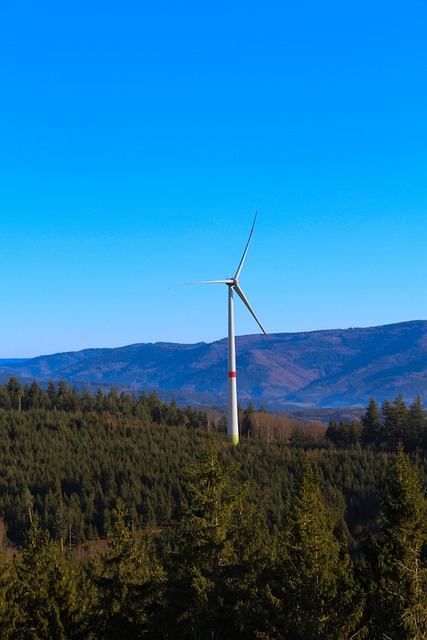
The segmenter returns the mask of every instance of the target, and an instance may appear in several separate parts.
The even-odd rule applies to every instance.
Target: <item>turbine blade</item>
[[[246,247],[241,260],[235,276],[236,279],[238,279],[243,266],[252,236],[254,229],[255,224],[257,217],[257,212],[256,212],[253,223],[252,227]]]
[[[225,284],[232,285],[234,281],[230,279],[225,279],[227,280],[214,280],[210,281],[192,282],[186,283],[186,286],[189,285],[212,284]]]
[[[264,334],[272,346],[275,348],[275,346],[268,335],[255,314],[252,308],[243,292],[238,284],[236,284],[233,288],[241,299],[252,315]]]

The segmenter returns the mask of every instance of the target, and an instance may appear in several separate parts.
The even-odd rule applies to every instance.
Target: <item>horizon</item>
[[[78,353],[84,351],[105,350],[109,351],[117,349],[124,349],[144,345],[170,344],[176,346],[196,346],[200,344],[204,344],[208,345],[217,342],[227,341],[229,337],[225,336],[214,341],[202,341],[186,343],[161,340],[154,342],[144,342],[125,344],[121,344],[113,346],[108,346],[92,347],[88,346],[81,349],[73,350],[62,350],[50,353],[43,353],[33,356],[12,357],[8,358],[0,357],[0,364],[9,361],[22,361],[71,353]],[[282,335],[293,335],[303,333],[310,333],[327,332],[374,329],[390,326],[408,324],[421,322],[426,323],[427,319],[419,319],[402,321],[394,323],[387,323],[379,325],[372,325],[364,327],[360,326],[338,327],[323,329],[314,329],[306,331],[278,332],[271,334],[271,337]],[[236,334],[236,339],[254,336],[262,336],[262,332],[255,332],[246,334]]]
[[[217,341],[227,334],[227,301],[225,287],[173,287],[181,283],[226,278],[236,271],[257,210],[258,218],[240,282],[253,309],[268,334],[326,330],[330,327],[379,326],[425,316],[427,175],[427,88],[423,82],[427,60],[426,22],[427,6],[416,0],[403,2],[291,2],[194,4],[190,2],[148,5],[126,0],[119,7],[111,2],[60,4],[48,1],[24,7],[11,3],[2,8],[1,79],[5,98],[0,105],[2,143],[0,147],[0,262],[2,277],[2,313],[0,317],[0,357],[15,358],[132,344],[164,341],[183,344]],[[236,334],[254,334],[257,324],[236,301]]]

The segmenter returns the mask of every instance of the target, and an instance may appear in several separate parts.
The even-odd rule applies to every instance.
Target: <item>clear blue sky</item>
[[[0,11],[0,266],[1,272],[0,358],[32,356],[63,351],[160,341],[191,342],[218,340],[227,334],[227,287],[170,287],[187,281],[223,278],[235,274],[256,210],[260,213],[240,284],[265,327],[270,333],[385,324],[427,317],[427,5],[424,0],[364,0],[253,2],[90,1],[56,2],[3,2]],[[258,333],[258,327],[242,305],[236,301],[236,333]]]

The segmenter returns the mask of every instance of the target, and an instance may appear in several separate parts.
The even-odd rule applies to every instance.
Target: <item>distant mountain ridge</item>
[[[326,330],[297,333],[272,334],[275,350],[262,335],[249,335],[236,337],[239,401],[244,404],[250,401],[277,409],[291,405],[313,407],[324,407],[366,405],[372,395],[381,403],[385,398],[391,400],[401,393],[405,400],[412,401],[416,395],[427,396],[427,321],[419,320],[375,327]],[[155,389],[161,398],[170,399],[174,396],[179,403],[207,405],[225,404],[227,395],[227,339],[210,343],[180,344],[163,342],[136,344],[118,348],[87,349],[76,352],[61,353],[24,360],[0,360],[0,375],[3,380],[15,375],[24,382],[35,379],[44,384],[50,379],[92,389],[100,386],[105,389],[114,385],[120,390],[140,392]]]

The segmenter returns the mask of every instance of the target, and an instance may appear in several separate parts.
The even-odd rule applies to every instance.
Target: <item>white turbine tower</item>
[[[235,347],[234,312],[233,290],[239,296],[252,315],[264,334],[272,345],[274,346],[250,305],[239,284],[238,280],[246,257],[253,233],[257,216],[256,212],[248,241],[236,273],[234,277],[223,280],[218,280],[187,283],[191,285],[198,284],[226,284],[228,287],[228,428],[227,433],[234,444],[238,444],[239,440],[238,409],[237,404],[236,356]]]

